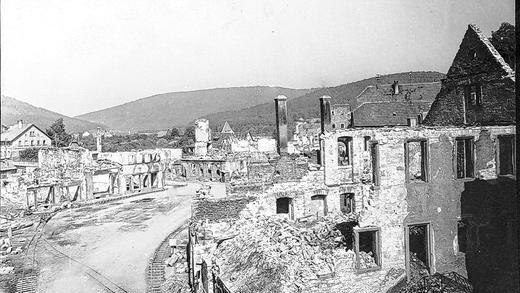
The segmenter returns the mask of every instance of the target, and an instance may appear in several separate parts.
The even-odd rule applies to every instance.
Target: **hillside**
[[[29,123],[33,123],[40,127],[43,131],[47,128],[55,121],[60,118],[63,118],[67,132],[81,132],[87,130],[96,129],[97,127],[106,128],[104,125],[66,116],[43,108],[37,107],[25,102],[9,97],[2,95],[1,98],[1,123],[5,125],[11,125],[15,123],[19,120]]]
[[[289,98],[295,98],[311,91],[307,89],[292,89],[277,87],[255,86],[253,87],[242,87],[226,88],[168,93],[156,95],[98,111],[77,116],[77,118],[104,124],[113,129],[128,131],[168,129],[174,126],[184,126],[191,121],[199,117],[212,113],[245,108],[268,102],[281,93]]]
[[[348,103],[356,108],[357,104],[354,98],[362,92],[368,85],[377,85],[390,84],[398,80],[401,84],[440,81],[445,75],[438,72],[407,72],[380,76],[337,86],[318,89],[308,93],[300,97],[288,101],[288,108],[289,128],[292,129],[293,120],[300,118],[307,118],[320,117],[319,108],[319,96],[328,95],[332,97],[332,104],[344,104]],[[250,131],[255,135],[272,135],[275,130],[275,123],[273,95],[267,103],[247,108],[230,111],[215,113],[203,116],[210,120],[210,125],[214,131],[219,131],[225,121],[228,121],[235,132],[242,133]],[[432,92],[431,95],[436,95],[436,92]]]

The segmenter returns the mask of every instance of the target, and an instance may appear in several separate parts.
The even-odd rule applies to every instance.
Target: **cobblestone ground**
[[[189,185],[181,187],[171,187],[164,191],[145,194],[118,201],[63,211],[51,219],[46,226],[37,247],[37,259],[40,270],[38,277],[38,292],[146,292],[147,265],[155,250],[170,233],[180,227],[190,217],[191,196],[200,185]]]

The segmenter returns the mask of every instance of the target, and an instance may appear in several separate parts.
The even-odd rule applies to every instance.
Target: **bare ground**
[[[191,196],[199,186],[194,184],[183,187],[172,187],[164,191],[142,195],[115,202],[64,211],[54,217],[46,226],[42,238],[38,243],[38,262],[41,269],[38,282],[38,292],[104,292],[103,287],[85,272],[91,268],[128,292],[145,292],[146,288],[145,274],[148,261],[154,251],[167,236],[186,221],[190,216]],[[62,256],[57,256],[54,248],[68,255],[78,262]]]

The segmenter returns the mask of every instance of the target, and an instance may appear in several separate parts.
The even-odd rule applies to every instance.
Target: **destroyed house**
[[[479,292],[518,292],[518,254],[516,176],[516,121],[506,119],[514,110],[514,103],[504,103],[500,119],[480,123],[469,119],[460,125],[454,122],[465,120],[457,107],[442,106],[448,101],[454,101],[453,95],[446,90],[453,82],[450,73],[445,79],[424,124],[413,124],[340,128],[332,126],[334,114],[330,96],[320,97],[320,166],[299,165],[296,158],[287,155],[287,110],[284,97],[275,98],[279,159],[260,163],[258,171],[269,183],[258,189],[241,191],[248,204],[240,206],[240,212],[235,211],[228,235],[219,222],[215,230],[208,221],[198,223],[200,230],[212,230],[221,245],[203,258],[202,285],[208,287],[208,275],[213,272],[214,288],[226,288],[233,292],[269,292],[276,289],[285,292],[385,292],[399,283],[410,281],[409,286],[428,286],[428,276],[441,276],[463,292],[472,286]],[[486,76],[494,76],[503,81],[498,92],[514,90],[514,80],[501,65],[487,70]],[[462,43],[470,36],[482,36],[474,26],[470,26]],[[458,76],[459,80],[468,80],[474,77],[470,70],[467,76]],[[293,175],[272,180],[275,176],[285,173]],[[460,50],[451,67],[458,65]],[[480,37],[476,41],[488,46],[485,41]],[[492,118],[493,107],[487,110]],[[309,235],[321,235],[318,240]],[[246,180],[243,185],[254,183]]]
[[[426,116],[441,86],[440,82],[405,84],[401,84],[396,80],[393,84],[372,86],[366,87],[358,96],[354,98],[351,104],[333,104],[331,107],[331,129],[342,129],[350,127],[372,127],[395,126],[404,126],[409,125],[411,120],[417,124],[422,122]]]
[[[515,80],[514,72],[504,60],[488,39],[475,25],[469,25],[458,51],[439,92],[424,123],[428,125],[455,125],[459,126],[472,125],[506,125],[516,123],[516,109]]]

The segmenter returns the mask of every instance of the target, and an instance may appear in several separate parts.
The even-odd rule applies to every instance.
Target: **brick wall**
[[[202,221],[217,222],[225,220],[236,219],[238,218],[240,213],[246,206],[250,202],[254,201],[254,198],[248,197],[244,198],[237,198],[215,199],[199,199],[194,202],[192,206],[193,210],[192,221]]]

